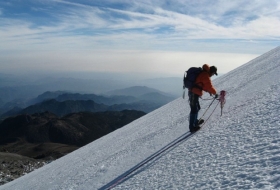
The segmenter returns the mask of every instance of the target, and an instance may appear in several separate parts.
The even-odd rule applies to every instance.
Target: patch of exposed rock
[[[7,153],[0,152],[0,185],[2,185],[13,180],[30,172],[34,170],[35,169],[39,168],[46,164],[46,162],[41,160],[37,160],[33,159],[23,156],[17,154]]]

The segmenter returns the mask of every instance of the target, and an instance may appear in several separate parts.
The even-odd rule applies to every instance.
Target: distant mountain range
[[[50,92],[48,91],[29,101],[28,101],[27,105],[31,105],[24,108],[14,107],[8,111],[2,114],[1,118],[4,118],[15,115],[20,114],[30,114],[46,112],[47,111],[55,114],[58,116],[62,116],[66,115],[70,113],[75,113],[83,111],[97,112],[108,111],[121,111],[126,109],[131,110],[137,110],[142,111],[146,113],[150,112],[175,99],[176,97],[173,96],[155,89],[150,88],[143,86],[135,86],[133,87],[111,91],[103,95],[87,94],[72,93],[61,91]]]
[[[10,102],[12,102],[16,100],[24,105],[24,102],[41,94],[47,91],[55,92],[56,91],[61,91],[74,93],[101,94],[114,90],[127,88],[133,86],[145,86],[169,93],[179,97],[182,89],[182,77],[157,78],[145,77],[136,77],[133,75],[129,75],[126,73],[75,73],[48,73],[42,74],[34,73],[26,75],[16,75],[0,73],[0,98],[4,104]]]
[[[59,91],[60,92],[46,92],[34,99],[29,102],[29,104],[34,104],[42,102],[50,99],[54,99],[60,102],[70,100],[91,100],[97,103],[102,104],[110,105],[124,103],[131,103],[137,101],[137,98],[130,96],[112,96],[108,97],[101,95],[89,94],[71,93]]]

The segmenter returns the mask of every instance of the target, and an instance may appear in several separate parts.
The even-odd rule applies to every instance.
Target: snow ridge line
[[[156,158],[163,153],[169,149],[173,147],[183,141],[188,139],[196,133],[185,132],[182,136],[181,136],[176,139],[170,143],[144,160],[132,168],[115,179],[99,189],[100,190],[107,190],[111,189],[115,187],[119,184],[123,182],[127,177],[138,169],[140,168],[152,160]]]

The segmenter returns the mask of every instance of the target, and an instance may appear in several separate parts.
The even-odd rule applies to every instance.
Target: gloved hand
[[[215,94],[215,99],[218,99],[219,97],[219,95],[217,94]]]

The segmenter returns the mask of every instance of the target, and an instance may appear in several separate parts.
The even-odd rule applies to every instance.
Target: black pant
[[[197,126],[197,124],[198,120],[197,120],[199,109],[200,111],[199,97],[198,95],[193,93],[194,92],[189,91],[188,93],[189,99],[189,104],[191,109],[189,119],[189,128],[190,130]]]

